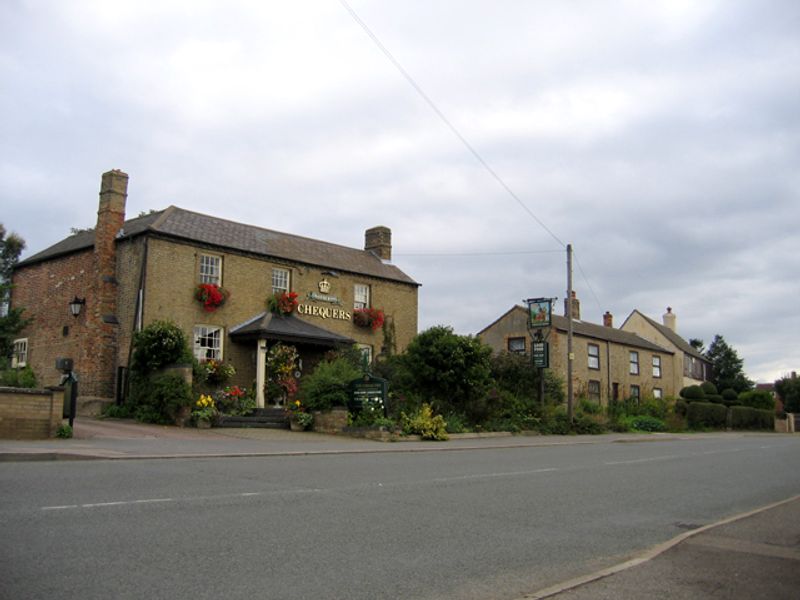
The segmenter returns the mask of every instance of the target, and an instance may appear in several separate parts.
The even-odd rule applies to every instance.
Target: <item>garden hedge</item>
[[[774,415],[773,411],[754,408],[745,406],[735,406],[731,408],[731,425],[733,429],[745,429],[774,430]]]
[[[727,417],[728,409],[724,405],[705,402],[691,402],[687,408],[687,422],[689,427],[693,429],[701,429],[705,428],[718,429],[725,429],[727,425]]]

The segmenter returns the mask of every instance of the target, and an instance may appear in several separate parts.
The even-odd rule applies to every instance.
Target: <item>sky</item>
[[[359,248],[369,227],[382,224],[393,229],[393,262],[420,283],[419,328],[448,324],[458,333],[475,334],[525,298],[554,297],[562,315],[567,286],[566,243],[574,247],[574,284],[584,320],[597,323],[610,310],[618,327],[635,308],[659,322],[668,305],[676,315],[679,334],[709,343],[719,333],[738,353],[750,378],[767,383],[800,368],[800,3],[793,0],[546,1],[535,0],[455,1],[313,0],[286,3],[267,0],[1,0],[0,9],[0,222],[28,242],[23,258],[95,223],[101,173],[117,167],[130,175],[127,216],[172,205],[218,217]]]

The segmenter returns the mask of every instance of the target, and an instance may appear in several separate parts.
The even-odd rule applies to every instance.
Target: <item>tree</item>
[[[705,352],[705,349],[703,340],[695,338],[690,338],[689,341],[690,346],[702,354]]]
[[[800,378],[794,377],[785,377],[775,382],[775,390],[783,402],[785,412],[790,413],[800,413]]]
[[[25,247],[25,241],[14,232],[6,236],[6,228],[0,223],[0,359],[6,359],[10,356],[13,349],[13,341],[18,333],[30,322],[22,317],[24,309],[18,308],[7,310],[11,287],[11,275],[22,251]]]
[[[738,394],[753,389],[753,382],[746,377],[743,371],[743,359],[739,358],[737,351],[729,346],[722,336],[717,333],[704,356],[712,363],[712,374],[711,381],[719,390],[734,389]]]

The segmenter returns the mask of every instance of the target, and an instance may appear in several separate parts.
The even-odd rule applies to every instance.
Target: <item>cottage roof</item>
[[[277,258],[335,270],[361,274],[415,285],[419,285],[396,266],[384,262],[372,252],[222,219],[171,206],[164,210],[125,221],[118,239],[128,239],[145,233],[262,256],[268,258]],[[93,229],[73,235],[18,263],[17,268],[76,252],[93,248],[95,236]]]
[[[245,322],[232,328],[229,335],[235,339],[250,338],[275,340],[292,343],[303,343],[331,347],[356,343],[353,339],[329,331],[307,322],[292,315],[276,315],[270,312],[262,312]]]
[[[683,352],[698,359],[708,362],[708,359],[679,335],[667,326],[663,325],[648,317],[636,309],[633,311],[626,321],[635,313],[637,313],[672,343],[676,347]]]

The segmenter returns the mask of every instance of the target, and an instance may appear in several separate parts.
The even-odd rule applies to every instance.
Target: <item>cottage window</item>
[[[639,357],[638,352],[634,351],[629,351],[629,373],[632,375],[639,375]]]
[[[631,385],[630,389],[630,393],[631,399],[633,399],[636,403],[638,406],[640,399],[640,387],[637,385]]]
[[[661,357],[654,355],[652,358],[652,368],[653,374],[652,372],[654,378],[661,378]]]
[[[508,339],[507,346],[508,352],[519,353],[526,353],[526,341],[524,337],[513,337]]]
[[[588,344],[588,368],[600,370],[600,353],[599,346],[595,344]]]
[[[220,256],[200,254],[199,271],[200,284],[208,284],[221,285],[221,274],[222,260]]]
[[[370,289],[368,285],[362,284],[354,284],[354,309],[362,309],[370,307]]]
[[[21,368],[27,366],[28,348],[28,339],[26,338],[15,339],[13,343],[13,349],[11,363],[12,368]]]
[[[588,399],[596,402],[600,402],[601,398],[600,380],[589,380],[587,389]]]
[[[653,395],[655,399],[659,399],[659,400],[663,398],[663,390],[660,388],[654,388],[653,391]]]
[[[289,270],[281,268],[273,268],[272,273],[272,283],[273,293],[288,293],[290,290],[290,274]]]
[[[213,359],[218,360],[222,360],[222,330],[220,327],[201,325],[194,328],[194,355],[197,360],[202,361]]]
[[[372,363],[373,353],[373,349],[371,345],[363,344],[357,344],[357,349],[361,352],[363,359],[366,359],[368,365]]]

